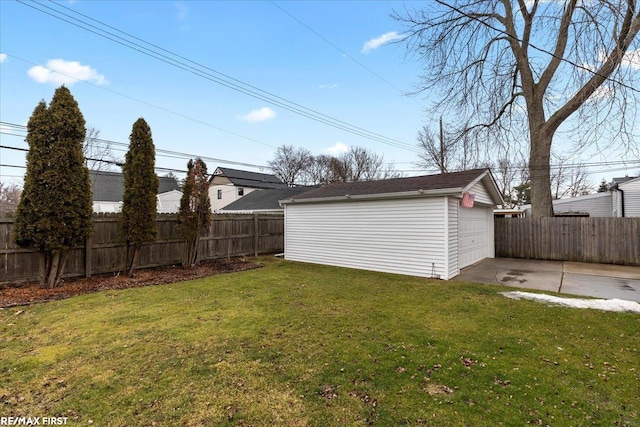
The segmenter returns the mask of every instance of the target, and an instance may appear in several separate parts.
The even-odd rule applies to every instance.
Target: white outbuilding
[[[460,172],[373,181],[329,184],[281,201],[285,214],[285,258],[290,260],[417,276],[450,279],[459,274],[461,269],[489,257],[494,257],[494,225],[493,209],[504,202],[489,169],[476,169]]]

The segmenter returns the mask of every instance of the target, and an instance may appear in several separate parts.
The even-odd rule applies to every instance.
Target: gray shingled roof
[[[426,191],[432,190],[459,189],[464,188],[486,171],[488,169],[474,169],[465,171],[441,174],[389,179],[376,181],[365,181],[329,184],[291,197],[294,200],[316,199],[346,196],[385,194],[415,191],[421,190]]]
[[[638,177],[632,177],[627,176],[623,177],[615,177],[613,178],[611,183],[610,184],[611,186],[615,186],[637,178]]]
[[[124,186],[124,178],[123,174],[119,172],[99,171],[90,171],[90,175],[93,197],[93,201],[104,201],[119,202],[123,200]],[[181,189],[178,183],[174,178],[168,177],[159,177],[159,185],[158,194]]]
[[[279,200],[286,199],[311,189],[311,187],[287,187],[289,188],[277,189],[269,189],[253,191],[244,196],[221,209],[222,212],[227,211],[244,211],[267,210],[280,210],[284,209],[279,204]]]
[[[247,187],[265,189],[270,189],[289,188],[287,184],[283,183],[279,178],[272,174],[268,174],[241,170],[234,169],[223,167],[219,167],[215,170],[221,172],[221,174],[216,174],[213,176],[223,176],[227,178],[235,185],[241,187]]]

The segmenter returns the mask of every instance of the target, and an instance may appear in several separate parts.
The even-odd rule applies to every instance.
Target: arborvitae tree
[[[130,137],[130,143],[123,168],[124,182],[124,191],[122,213],[122,222],[124,235],[127,243],[126,268],[126,275],[133,276],[140,249],[143,243],[155,240],[157,232],[156,220],[157,196],[159,180],[154,170],[155,166],[155,150],[150,127],[143,118],[139,118],[133,125]]]
[[[199,158],[194,161],[189,160],[188,165],[188,174],[182,187],[182,195],[180,203],[179,220],[180,228],[182,235],[186,242],[186,245],[183,258],[183,267],[188,268],[193,268],[199,261],[199,257],[198,248],[201,235],[209,230],[211,223],[211,208],[209,196],[209,182],[206,163]]]
[[[63,86],[56,90],[49,107],[42,100],[35,109],[28,123],[27,141],[29,145],[24,189],[18,208],[14,231],[16,244],[21,247],[38,249],[40,256],[40,284],[44,287],[55,287],[60,284],[69,250],[72,246],[83,243],[92,230],[92,200],[89,173],[84,160],[82,145],[85,135],[85,121],[77,103],[67,88]]]

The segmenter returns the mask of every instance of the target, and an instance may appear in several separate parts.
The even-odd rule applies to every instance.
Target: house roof
[[[279,200],[288,198],[309,190],[312,187],[290,187],[279,189],[268,189],[257,191],[253,191],[219,210],[222,212],[233,211],[258,211],[275,210],[282,211],[283,208],[279,205]]]
[[[621,187],[626,187],[630,185],[634,185],[636,182],[640,182],[640,177],[626,177],[629,179],[626,179],[622,182],[618,182],[618,188]]]
[[[235,186],[246,187],[266,189],[288,188],[288,185],[284,183],[275,175],[241,170],[223,167],[218,167],[213,173],[212,180],[217,176],[223,176],[229,179]]]
[[[632,177],[626,176],[624,177],[615,177],[613,178],[611,184],[610,182],[610,186],[616,186],[619,184],[625,183],[626,182],[635,179],[639,177]]]
[[[496,204],[502,204],[502,199],[489,169],[475,169],[465,171],[431,175],[390,179],[375,181],[365,181],[329,184],[294,196],[282,203],[320,201],[329,199],[338,200],[348,198],[362,198],[406,195],[412,196],[459,193],[460,194],[476,183],[482,180]]]
[[[93,201],[104,201],[119,202],[123,200],[124,188],[124,178],[123,174],[119,172],[101,171],[90,171],[90,177],[93,197]],[[173,177],[159,177],[159,183],[158,194],[180,189],[178,182]]]

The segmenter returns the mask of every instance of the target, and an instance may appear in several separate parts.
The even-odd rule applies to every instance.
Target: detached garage
[[[374,181],[330,184],[281,201],[285,214],[285,258],[291,260],[426,277],[449,279],[459,274],[460,269],[488,257],[494,257],[494,244],[493,209],[503,201],[489,169],[477,169],[461,172]]]

